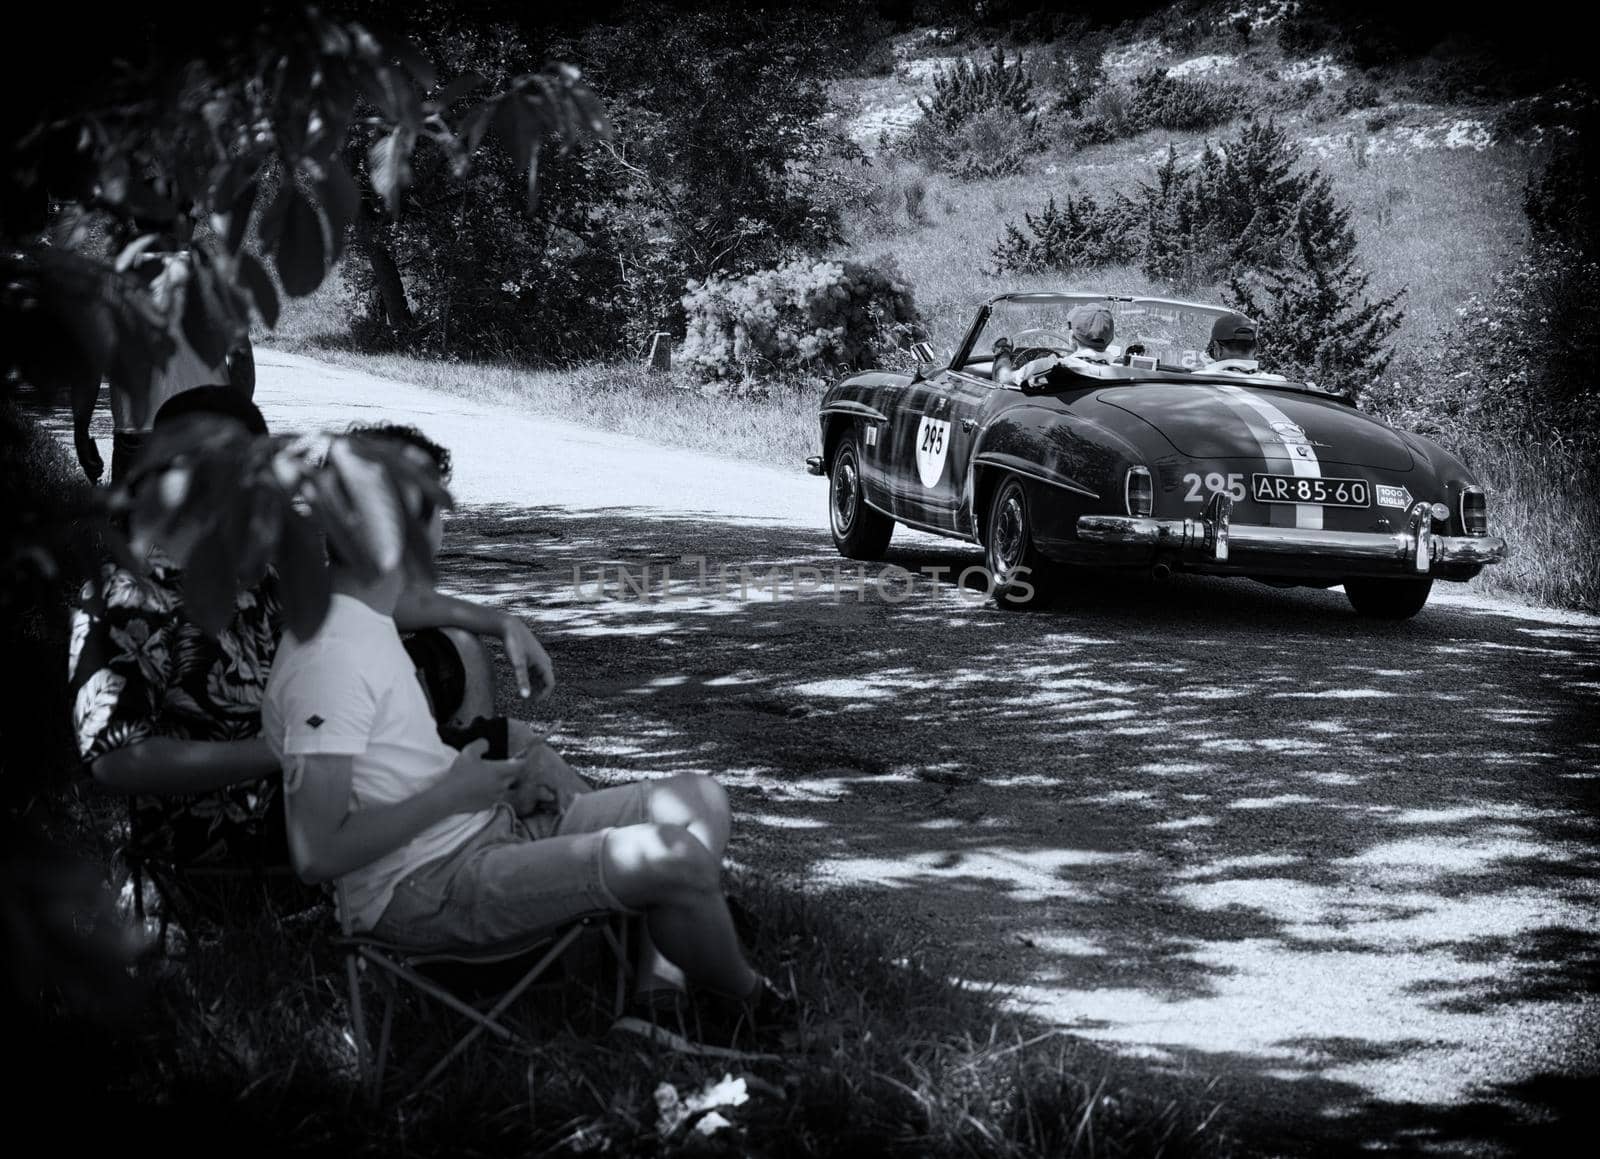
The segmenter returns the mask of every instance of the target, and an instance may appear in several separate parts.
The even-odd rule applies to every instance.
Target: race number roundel
[[[923,417],[920,422],[917,445],[916,458],[920,480],[925,488],[933,488],[938,484],[943,472],[948,447],[949,421]]]

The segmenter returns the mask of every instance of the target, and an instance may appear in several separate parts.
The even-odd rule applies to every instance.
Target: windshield
[[[994,303],[991,313],[966,359],[967,365],[991,360],[997,339],[1006,338],[1017,352],[1032,349],[1069,353],[1073,348],[1068,318],[1073,309],[1085,305],[1103,306],[1111,312],[1114,328],[1107,354],[1119,362],[1126,353],[1153,359],[1162,370],[1192,370],[1204,368],[1210,361],[1205,352],[1214,319],[1229,312],[1225,307],[1167,300],[1086,294],[1030,294]]]

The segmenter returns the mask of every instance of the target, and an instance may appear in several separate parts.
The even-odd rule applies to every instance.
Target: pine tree
[[[1356,267],[1354,253],[1325,248],[1318,241],[1321,225],[1314,210],[1303,206],[1294,217],[1292,260],[1279,269],[1231,277],[1229,305],[1256,319],[1260,327],[1259,356],[1265,369],[1314,383],[1350,396],[1382,374],[1392,356],[1385,342],[1399,328],[1405,312],[1396,306],[1404,291],[1374,300],[1366,295],[1371,276]]]
[[[933,127],[946,133],[953,132],[978,114],[992,109],[1007,110],[1033,127],[1039,107],[1033,97],[1033,80],[1020,57],[1013,65],[1007,65],[1003,48],[995,48],[990,64],[977,65],[965,58],[934,76],[934,95],[928,99],[919,98],[918,104],[927,122]]]
[[[1051,195],[1040,215],[1024,212],[1025,233],[1014,224],[1007,224],[1005,233],[992,252],[998,272],[1088,269],[1131,261],[1135,244],[1131,203],[1120,197],[1104,208],[1091,196],[1067,197],[1063,206]]]
[[[1175,148],[1169,145],[1167,158],[1156,170],[1154,184],[1140,183],[1140,192],[1135,205],[1142,232],[1143,247],[1141,267],[1146,277],[1179,285],[1185,280],[1192,246],[1192,231],[1189,225],[1190,210],[1182,205],[1187,179],[1186,171],[1179,165]]]

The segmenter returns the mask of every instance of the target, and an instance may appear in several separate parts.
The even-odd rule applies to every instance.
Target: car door
[[[915,381],[902,392],[890,416],[887,453],[892,465],[891,489],[892,513],[899,519],[912,525],[941,529],[939,487],[946,474],[949,420],[946,413],[949,403],[946,375],[941,374],[929,379]]]
[[[896,440],[895,473],[899,482],[895,515],[905,522],[952,534],[968,534],[970,529],[958,525],[959,504],[965,483],[971,446],[979,425],[980,413],[994,386],[966,374],[948,370],[912,385],[903,397],[902,406],[894,419]]]
[[[944,481],[940,489],[941,502],[946,505],[948,524],[955,533],[970,536],[974,530],[963,506],[974,446],[983,426],[985,415],[990,413],[997,391],[1004,389],[988,379],[959,372],[950,372],[945,376],[948,402],[946,409],[949,416],[948,447]]]

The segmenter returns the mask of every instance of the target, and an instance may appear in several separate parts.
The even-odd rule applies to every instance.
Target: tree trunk
[[[376,288],[387,320],[396,337],[403,337],[409,334],[414,324],[414,319],[406,297],[403,282],[392,252],[363,213],[359,220],[358,230],[361,247],[368,259]]]

